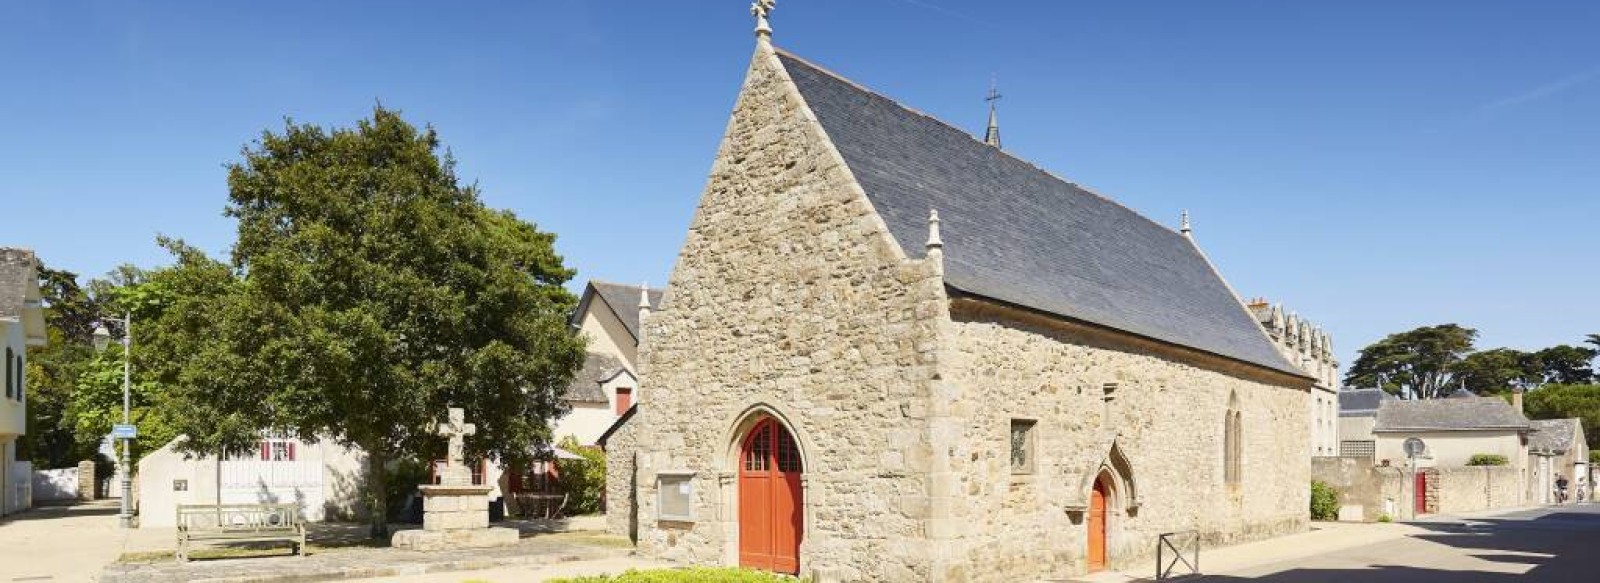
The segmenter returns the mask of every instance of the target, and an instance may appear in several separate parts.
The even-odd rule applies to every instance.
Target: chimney
[[[1524,390],[1520,387],[1513,388],[1512,397],[1512,404],[1519,414],[1524,413],[1523,398],[1523,394]]]

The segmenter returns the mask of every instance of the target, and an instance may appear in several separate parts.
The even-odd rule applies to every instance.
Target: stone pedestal
[[[516,544],[519,539],[518,530],[488,526],[488,493],[493,489],[488,486],[446,484],[420,486],[424,504],[423,529],[396,532],[391,541],[393,547],[424,551],[507,546]]]

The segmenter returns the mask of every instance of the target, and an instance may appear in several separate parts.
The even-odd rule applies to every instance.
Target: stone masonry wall
[[[923,420],[936,345],[933,313],[944,301],[942,281],[932,262],[904,256],[809,112],[769,46],[758,48],[659,311],[646,322],[641,357],[642,385],[651,395],[630,421],[638,444],[637,493],[640,550],[649,555],[698,564],[737,564],[737,446],[742,425],[755,410],[769,410],[792,428],[804,458],[804,531],[800,554],[801,571],[824,580],[927,581],[930,549],[922,540],[929,508],[925,474],[931,455]],[[692,472],[693,521],[658,521],[656,479],[659,472]]]
[[[635,438],[637,425],[629,421],[611,435],[605,445],[606,464],[605,506],[607,533],[619,536],[627,536],[630,540],[637,541],[636,492],[636,470],[635,457],[638,453],[637,442]]]
[[[970,300],[955,304],[950,355],[940,356],[941,369],[960,395],[956,415],[966,421],[950,462],[967,497],[954,517],[965,533],[951,544],[949,553],[966,561],[949,566],[950,580],[1012,581],[1076,575],[1086,572],[1087,520],[1064,509],[1063,501],[1089,499],[1085,476],[1098,469],[1103,451],[1095,450],[1113,433],[1132,468],[1132,479],[1144,505],[1131,514],[1114,503],[1107,539],[1110,568],[1147,572],[1160,532],[1198,529],[1206,547],[1305,530],[1308,523],[1309,473],[1307,389],[1310,383],[1279,375],[1271,384],[1235,365],[1206,367],[1185,364],[1181,354],[1128,343],[1126,338],[1084,328],[1074,329],[1028,313]],[[1242,484],[1224,485],[1224,419],[1230,393],[1236,393],[1243,417]],[[1031,474],[1013,475],[1010,464],[1008,433],[1011,419],[1035,419],[1036,467]],[[1111,403],[1104,401],[1103,384],[1118,383]]]
[[[1406,481],[1407,475],[1397,468],[1373,466],[1371,457],[1361,456],[1344,457],[1313,457],[1312,462],[1312,479],[1324,481],[1338,493],[1341,508],[1359,508],[1361,521],[1376,521],[1390,509],[1396,513],[1390,518],[1407,518],[1410,500],[1406,498],[1410,493]]]
[[[1519,469],[1508,466],[1483,466],[1479,467],[1437,468],[1430,479],[1437,478],[1437,512],[1446,514],[1489,509],[1517,507],[1526,504],[1521,495]]]

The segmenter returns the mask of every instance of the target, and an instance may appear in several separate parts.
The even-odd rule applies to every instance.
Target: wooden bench
[[[306,529],[297,504],[243,504],[201,505],[179,504],[177,508],[177,558],[181,563],[190,560],[191,547],[196,543],[217,544],[284,541],[293,544],[294,554],[303,556],[306,540]]]

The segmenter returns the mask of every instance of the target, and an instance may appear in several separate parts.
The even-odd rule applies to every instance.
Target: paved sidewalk
[[[537,583],[553,578],[618,574],[631,569],[668,568],[678,566],[671,563],[637,557],[623,557],[607,559],[570,562],[538,567],[525,567],[499,568],[480,571],[440,573],[355,580],[356,583],[461,583],[465,581],[496,583]]]
[[[513,567],[523,570],[542,568],[571,562],[626,558],[632,549],[595,534],[573,533],[533,535],[510,547],[423,552],[383,547],[354,548],[315,552],[307,556],[275,556],[259,558],[230,558],[194,561],[182,564],[170,560],[141,564],[115,563],[105,567],[100,583],[168,583],[198,581],[210,583],[248,583],[324,581],[421,575],[433,573],[454,573],[458,581],[477,577],[468,571]]]
[[[131,538],[144,539],[134,536],[138,531],[118,528],[118,500],[112,499],[67,506],[39,506],[31,510],[11,516],[0,522],[0,570],[0,581],[39,581],[80,583],[94,581],[103,567],[114,561],[123,553]]]

